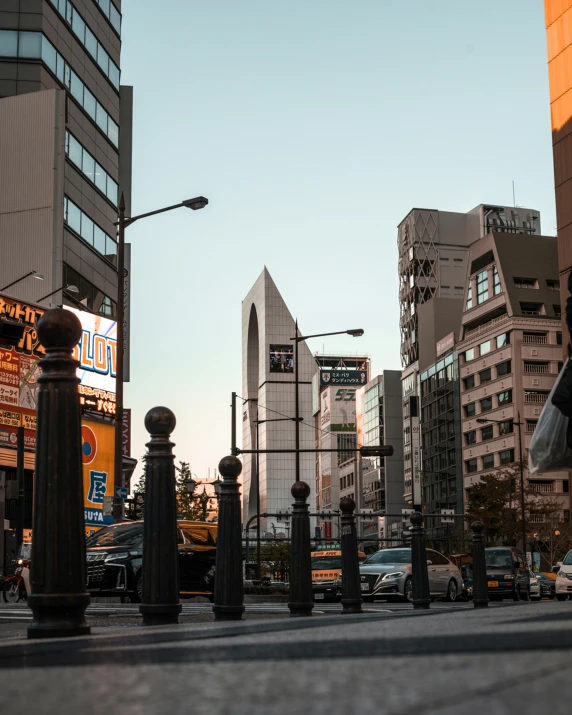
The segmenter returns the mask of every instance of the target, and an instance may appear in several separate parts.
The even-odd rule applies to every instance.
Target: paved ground
[[[4,703],[10,703],[11,715],[30,711],[31,702],[36,713],[135,715],[173,711],[201,713],[305,713],[370,713],[451,715],[468,711],[496,715],[569,713],[568,693],[572,676],[572,602],[496,604],[485,610],[439,604],[428,612],[414,613],[408,607],[378,609],[361,616],[344,617],[336,613],[325,613],[316,619],[262,618],[227,624],[207,622],[168,628],[95,628],[92,637],[38,642],[10,639],[0,642],[0,673]]]

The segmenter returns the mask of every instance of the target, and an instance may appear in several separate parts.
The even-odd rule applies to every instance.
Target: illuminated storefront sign
[[[92,531],[94,527],[102,527],[113,522],[113,516],[103,514],[104,497],[114,495],[114,439],[115,431],[112,424],[83,421],[82,426],[82,456],[84,487],[84,514],[86,529]]]

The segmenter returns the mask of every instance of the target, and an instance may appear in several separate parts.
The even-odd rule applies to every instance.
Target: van
[[[485,549],[485,554],[488,588],[488,596],[490,600],[499,600],[510,598],[515,601],[522,600],[530,600],[530,575],[525,556],[521,551],[513,547],[491,547]]]
[[[341,564],[342,550],[315,551],[311,555],[312,582],[313,594],[313,599],[323,601],[340,601],[342,596],[339,578],[342,568]],[[366,559],[366,553],[358,551],[358,559],[360,563]]]

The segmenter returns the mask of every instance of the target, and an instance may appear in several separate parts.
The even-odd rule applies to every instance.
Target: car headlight
[[[128,558],[129,558],[130,554],[129,552],[122,552],[118,553],[107,555],[104,561],[106,563],[111,561],[124,560]]]
[[[396,579],[402,576],[403,575],[405,575],[405,571],[395,571],[397,572],[392,572],[384,575],[381,580],[385,580]]]
[[[514,580],[515,578],[516,577],[512,574],[507,574],[505,575],[504,576],[504,580]]]

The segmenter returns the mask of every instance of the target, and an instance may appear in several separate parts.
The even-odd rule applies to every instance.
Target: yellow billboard
[[[84,490],[84,511],[86,531],[90,534],[97,529],[113,522],[113,516],[103,514],[104,497],[112,497],[114,493],[114,447],[115,433],[114,426],[106,423],[82,420],[82,455]]]

